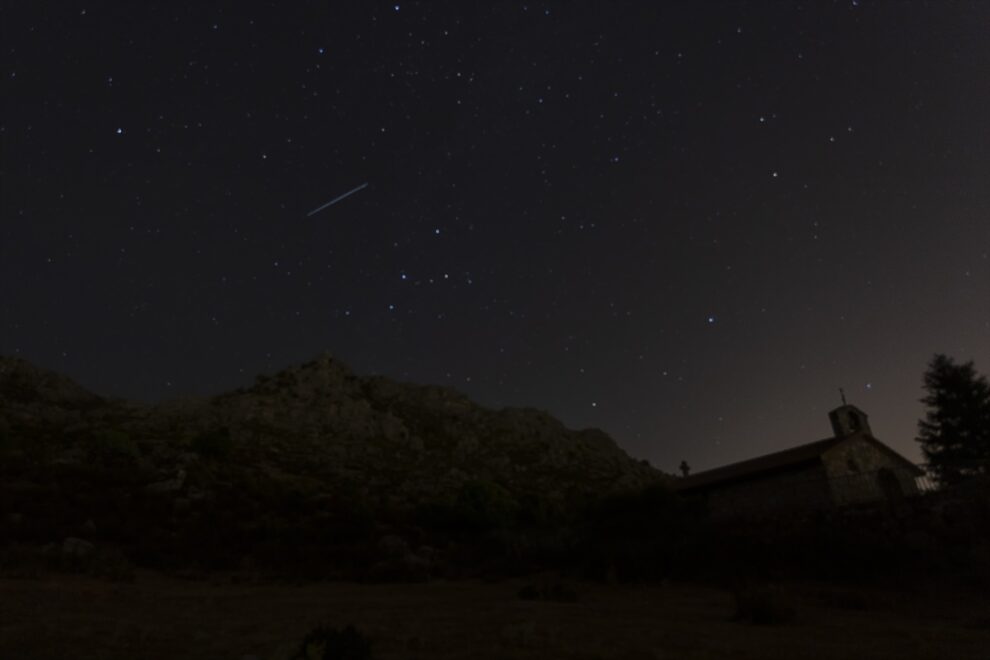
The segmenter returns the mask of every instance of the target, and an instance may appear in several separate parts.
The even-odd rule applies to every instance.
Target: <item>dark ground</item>
[[[720,658],[786,659],[801,658],[947,659],[986,658],[990,642],[990,603],[984,594],[938,584],[903,584],[894,589],[855,589],[810,582],[793,582],[782,587],[797,616],[791,621],[764,626],[734,621],[735,601],[730,590],[679,583],[637,587],[581,582],[571,583],[579,598],[573,603],[522,600],[516,595],[527,580],[436,582],[415,584],[365,585],[350,583],[287,584],[238,581],[229,577],[192,581],[140,571],[133,582],[123,583],[67,575],[0,580],[0,658],[132,660],[136,658],[195,659],[287,658],[306,632],[321,622],[340,627],[351,622],[372,639],[374,658],[562,658],[606,660]]]

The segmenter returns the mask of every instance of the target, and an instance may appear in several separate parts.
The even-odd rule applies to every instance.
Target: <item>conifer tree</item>
[[[960,364],[943,354],[936,354],[932,359],[924,376],[924,385],[927,395],[921,400],[928,408],[924,419],[920,420],[918,440],[933,476],[943,485],[953,485],[979,475],[990,475],[990,385],[986,377],[977,373],[972,361]]]

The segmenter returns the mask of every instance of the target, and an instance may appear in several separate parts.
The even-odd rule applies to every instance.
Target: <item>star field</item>
[[[217,392],[328,350],[360,372],[453,386],[488,406],[525,405],[547,409],[571,426],[601,426],[631,453],[671,472],[683,458],[699,469],[825,437],[840,385],[869,414],[876,435],[915,460],[921,373],[936,350],[990,369],[990,60],[990,6],[984,3],[807,3],[695,3],[334,3],[8,3],[3,10],[2,199],[0,203],[0,350],[68,374],[97,392],[146,400]]]

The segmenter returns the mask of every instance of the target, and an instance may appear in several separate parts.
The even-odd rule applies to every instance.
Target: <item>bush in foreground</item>
[[[777,625],[792,622],[796,616],[796,611],[792,599],[779,587],[763,584],[747,584],[736,589],[734,593],[736,610],[732,620],[760,625]]]
[[[525,600],[535,600],[555,602],[565,602],[570,603],[578,601],[578,595],[575,590],[565,583],[555,581],[537,584],[531,583],[523,586],[517,594],[520,599]]]
[[[371,640],[351,625],[342,629],[320,626],[314,629],[307,634],[297,652],[289,660],[371,660]]]

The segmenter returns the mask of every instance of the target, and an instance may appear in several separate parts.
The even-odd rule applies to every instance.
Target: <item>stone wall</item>
[[[820,465],[795,469],[732,484],[723,485],[709,492],[707,497],[710,514],[715,518],[738,517],[764,517],[780,514],[824,509],[833,506],[825,469]]]
[[[915,476],[904,463],[873,443],[861,437],[854,436],[822,454],[822,462],[831,484],[832,496],[837,505],[884,501],[896,496],[897,487],[884,486],[882,474],[887,471],[890,478],[895,478],[901,494],[907,497],[919,494]]]

